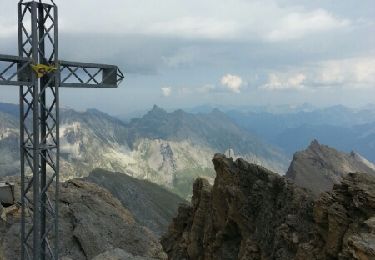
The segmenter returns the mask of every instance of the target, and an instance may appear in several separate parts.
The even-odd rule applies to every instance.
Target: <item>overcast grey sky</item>
[[[343,104],[357,106],[375,102],[375,0],[239,0],[161,0],[133,0],[54,0],[59,7],[60,41],[60,58],[68,60],[111,63],[118,64],[127,76],[119,89],[91,90],[61,90],[61,104],[79,109],[95,107],[110,113],[119,114],[134,110],[148,108],[155,104],[167,107],[190,107],[203,104],[244,105],[283,104],[297,104],[307,102],[317,105]],[[16,54],[17,32],[17,5],[15,0],[0,0],[0,53]],[[17,92],[14,87],[1,87],[0,102],[18,102]]]

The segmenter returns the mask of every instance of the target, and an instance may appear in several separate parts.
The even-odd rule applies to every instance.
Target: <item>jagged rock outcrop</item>
[[[59,223],[60,245],[59,243],[60,256],[76,260],[85,259],[92,259],[98,255],[117,248],[132,256],[161,259],[165,259],[165,255],[162,250],[161,246],[154,234],[146,228],[138,224],[134,219],[130,211],[123,207],[123,205],[106,190],[93,183],[81,180],[75,179],[62,183],[60,187],[59,210]],[[20,208],[16,204],[4,209],[3,217],[0,221],[0,259],[9,260],[20,259],[20,243],[19,239],[20,225]],[[19,202],[19,187],[16,186],[16,196]]]
[[[340,184],[335,184],[332,192],[323,193],[315,203],[314,212],[314,219],[318,229],[318,232],[323,243],[323,249],[327,256],[334,257],[338,257],[341,259],[375,259],[375,177],[368,174],[358,174],[350,173],[345,176]]]
[[[313,140],[307,149],[294,154],[293,159],[287,172],[286,177],[290,178],[299,186],[309,189],[317,196],[322,192],[331,190],[334,184],[339,184],[345,175],[352,172],[364,172],[375,175],[375,165],[370,162],[360,155],[354,152],[347,154],[325,145],[319,144],[317,140]]]
[[[193,197],[191,204],[182,205],[179,209],[178,214],[161,241],[164,248],[170,259],[307,259],[375,259],[374,229],[375,209],[375,178],[367,174],[346,174],[342,183],[335,185],[333,191],[324,194],[316,201],[311,193],[295,185],[287,179],[256,165],[248,163],[241,159],[234,161],[226,158],[222,155],[215,155],[213,161],[217,175],[213,186],[203,179],[197,179],[194,185]]]

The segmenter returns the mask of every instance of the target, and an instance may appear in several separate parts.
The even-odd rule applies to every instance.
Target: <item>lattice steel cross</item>
[[[22,220],[21,231],[21,251],[22,259],[58,259],[58,192],[59,170],[59,88],[63,87],[84,88],[116,88],[124,76],[117,66],[62,61],[58,59],[58,14],[57,7],[52,0],[50,3],[45,3],[33,1],[25,2],[21,0],[18,4],[18,56],[0,55],[0,84],[19,86],[20,120],[21,189]]]

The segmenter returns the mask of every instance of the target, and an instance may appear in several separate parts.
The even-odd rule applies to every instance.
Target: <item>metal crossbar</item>
[[[59,166],[59,87],[85,88],[116,88],[125,77],[117,66],[111,65],[62,61],[58,60],[58,16],[57,7],[52,0],[48,3],[44,3],[40,0],[25,2],[21,0],[18,4],[18,56],[0,55],[0,85],[10,85],[19,86],[20,104],[21,203],[22,208],[21,225],[21,259],[43,260],[48,259],[58,259],[58,226]],[[31,21],[30,24],[24,21]]]

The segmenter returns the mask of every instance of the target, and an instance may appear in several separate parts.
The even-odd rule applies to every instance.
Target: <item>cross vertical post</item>
[[[20,121],[21,167],[22,185],[21,189],[22,201],[22,229],[21,233],[22,247],[22,259],[28,259],[32,255],[33,259],[57,259],[57,243],[51,244],[50,240],[54,235],[54,240],[58,242],[58,220],[57,209],[58,187],[58,163],[59,159],[58,138],[59,121],[57,117],[58,113],[58,69],[41,77],[36,73],[31,73],[31,85],[26,87],[20,86]],[[32,1],[25,3],[19,2],[19,55],[30,59],[32,64],[38,64],[48,66],[54,65],[57,69],[58,65],[56,42],[57,38],[57,10],[55,5]],[[24,164],[25,160],[28,165],[27,169],[31,169],[32,173],[31,179],[27,179]],[[50,198],[50,186],[53,186],[54,198]],[[32,215],[32,223],[28,223],[27,218]],[[25,22],[31,21],[29,28]]]
[[[21,0],[18,4],[18,56],[0,55],[0,65],[5,62],[5,68],[0,67],[0,85],[8,85],[19,86],[20,124],[20,162],[21,184],[21,260],[31,259],[35,260],[58,259],[58,250],[59,244],[58,233],[59,163],[59,88],[63,87],[76,88],[116,88],[124,77],[121,71],[114,65],[62,61],[58,60],[58,12],[57,7],[52,0],[48,3],[37,1],[24,2]]]

